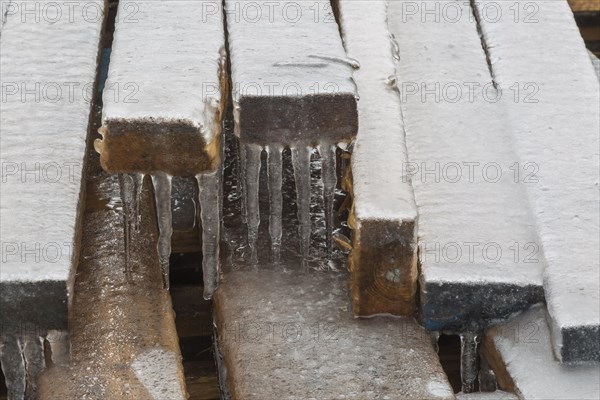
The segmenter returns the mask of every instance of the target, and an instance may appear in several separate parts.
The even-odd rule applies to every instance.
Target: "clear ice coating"
[[[202,264],[204,280],[204,298],[208,300],[211,298],[217,286],[218,279],[219,249],[221,218],[221,170],[210,173],[205,173],[196,175],[199,191],[200,214],[202,223],[202,245],[203,259]]]
[[[299,231],[301,242],[301,252],[303,260],[302,263],[306,269],[309,254],[310,244],[311,225],[310,212],[310,168],[311,148],[304,146],[295,146],[291,148],[295,182],[297,195],[297,203],[299,227]]]
[[[269,201],[270,206],[269,225],[269,232],[271,240],[272,256],[273,263],[279,263],[280,258],[282,235],[282,212],[283,206],[282,183],[282,155],[283,147],[279,145],[270,145],[266,147],[267,153],[268,177]]]
[[[243,170],[244,180],[245,209],[246,215],[248,234],[248,244],[250,251],[250,261],[253,265],[258,263],[258,258],[256,244],[258,236],[258,231],[260,222],[259,205],[259,180],[261,164],[261,158],[262,148],[254,144],[243,144],[244,147],[242,160],[245,161]]]
[[[461,366],[460,370],[461,374],[462,392],[465,393],[472,393],[474,390],[474,385],[478,375],[478,363],[479,359],[478,354],[478,335],[476,334],[467,332],[460,335],[461,343]]]
[[[321,157],[322,167],[323,193],[325,214],[326,226],[326,242],[328,254],[331,254],[332,248],[333,224],[333,205],[337,183],[336,166],[336,145],[319,145],[319,152]]]
[[[159,226],[158,251],[160,266],[163,278],[163,286],[168,289],[169,287],[169,260],[171,252],[171,238],[173,231],[172,224],[171,201],[172,176],[162,172],[156,172],[151,175],[154,191],[158,225]]]

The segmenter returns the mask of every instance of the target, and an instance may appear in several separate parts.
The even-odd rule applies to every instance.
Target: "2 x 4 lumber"
[[[400,89],[407,145],[410,162],[404,165],[414,188],[418,213],[421,319],[428,330],[478,331],[494,320],[511,314],[543,299],[542,282],[543,261],[532,214],[527,201],[524,181],[526,172],[514,153],[507,112],[498,101],[498,94],[493,84],[469,2],[441,1],[434,4],[405,1],[391,1],[388,7],[388,24],[398,46],[396,81]],[[441,12],[452,10],[451,18]]]
[[[558,358],[566,362],[591,361],[600,362],[600,203],[598,184],[600,180],[600,96],[598,80],[567,2],[560,1],[535,1],[521,6],[521,19],[503,18],[494,23],[482,19],[482,34],[489,50],[492,70],[499,87],[506,92],[517,82],[528,84],[530,96],[519,102],[508,102],[511,123],[518,156],[524,162],[534,162],[539,170],[537,182],[526,186],[547,265],[544,272],[544,290],[552,325],[554,349]],[[493,3],[505,14],[512,12],[507,2]],[[477,4],[481,11],[492,3],[484,1]]]
[[[359,129],[351,160],[353,208],[350,219],[353,230],[352,250],[349,258],[351,275],[350,283],[354,313],[359,316],[368,316],[378,314],[413,315],[416,309],[417,276],[417,215],[413,191],[404,168],[408,160],[407,155],[399,94],[393,80],[388,79],[396,73],[392,52],[393,46],[387,26],[387,1],[353,1],[339,0],[337,6],[344,45],[349,56],[356,60],[361,66],[353,75],[360,95],[359,108]]]

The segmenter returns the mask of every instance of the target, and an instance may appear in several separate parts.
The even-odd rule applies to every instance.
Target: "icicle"
[[[219,253],[220,227],[220,185],[219,172],[200,174],[196,175],[199,189],[199,200],[201,212],[202,230],[202,243],[203,259],[202,263],[204,280],[204,297],[207,301],[211,298],[217,285],[218,277]]]
[[[478,343],[478,337],[475,333],[464,333],[460,335],[461,341],[461,372],[462,392],[467,393],[473,392],[476,378],[477,380],[478,370],[478,355],[477,351]]]
[[[279,263],[282,235],[282,203],[283,199],[282,192],[282,155],[283,147],[278,145],[267,146],[268,182],[270,210],[269,221],[269,231],[271,239],[272,257],[273,263]]]
[[[336,166],[336,145],[319,145],[319,152],[321,156],[322,168],[323,192],[326,228],[326,242],[328,254],[330,254],[332,250],[333,222],[333,205],[337,183]]]
[[[134,208],[133,212],[134,224],[134,228],[136,233],[140,233],[141,219],[141,214],[140,209],[141,199],[143,187],[144,174],[140,173],[130,174],[133,181],[133,202]]]
[[[157,213],[157,219],[159,227],[158,250],[161,271],[163,278],[163,287],[169,289],[169,259],[171,251],[171,238],[173,230],[172,225],[171,200],[171,189],[172,177],[166,173],[158,172],[151,175],[154,188],[155,202]]]
[[[439,344],[440,332],[438,331],[431,331],[430,334],[432,345],[436,353],[439,353]]]
[[[118,175],[123,214],[123,223],[125,262],[124,272],[128,282],[132,283],[132,275],[130,257],[131,252],[130,249],[132,241],[131,229],[135,216],[134,191],[135,193],[134,182],[131,175],[127,174],[120,174]]]
[[[23,338],[23,354],[25,362],[26,372],[26,384],[25,399],[37,399],[37,379],[40,374],[45,368],[45,360],[43,344],[43,338],[34,334],[25,334]]]
[[[256,243],[258,236],[258,230],[260,222],[259,205],[259,180],[261,164],[261,154],[262,150],[260,146],[249,144],[245,144],[245,167],[243,172],[245,177],[244,193],[246,204],[246,215],[248,234],[248,245],[251,252],[250,261],[253,265],[258,263],[258,258],[257,254]]]
[[[21,342],[16,335],[8,334],[1,336],[0,347],[0,363],[5,379],[6,386],[8,390],[8,399],[23,399],[25,395],[26,379],[25,362]]]
[[[56,365],[64,366],[68,365],[70,354],[70,343],[67,331],[50,330],[46,336],[46,340],[48,341],[50,347],[51,353],[51,362]]]
[[[489,365],[486,359],[482,355],[480,358],[479,380],[479,392],[495,392],[498,388],[497,382],[495,374]]]
[[[297,203],[299,227],[301,242],[302,265],[306,269],[309,254],[311,229],[310,208],[310,165],[311,149],[308,147],[292,147],[292,161],[294,169],[294,174],[297,196]]]
[[[239,151],[238,168],[238,186],[237,188],[239,196],[237,197],[241,199],[241,209],[242,223],[245,224],[247,223],[246,200],[246,188],[245,190],[246,180],[245,174],[246,166],[246,146],[239,141],[237,143]]]

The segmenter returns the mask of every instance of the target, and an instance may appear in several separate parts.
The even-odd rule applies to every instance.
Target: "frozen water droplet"
[[[7,334],[1,336],[0,345],[0,363],[5,379],[9,399],[23,399],[25,395],[26,380],[25,363],[23,352],[22,343],[17,335]]]

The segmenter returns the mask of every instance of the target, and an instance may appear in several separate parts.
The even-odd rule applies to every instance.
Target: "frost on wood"
[[[566,362],[589,361],[600,362],[600,227],[598,223],[600,218],[598,185],[600,180],[600,97],[598,81],[567,1],[532,1],[530,7],[536,7],[535,23],[522,23],[511,18],[503,18],[497,23],[482,23],[482,31],[489,48],[492,66],[497,83],[506,92],[515,89],[515,83],[529,82],[529,86],[522,86],[519,102],[511,97],[506,99],[516,150],[522,163],[534,163],[538,172],[536,182],[526,186],[534,213],[544,258],[547,264],[544,274],[544,290],[552,325],[554,349],[558,358]],[[507,16],[511,11],[509,3],[493,3]],[[485,1],[475,3],[481,8],[488,6]]]
[[[359,104],[359,129],[352,157],[352,181],[353,211],[349,221],[353,231],[353,246],[350,261],[353,312],[362,316],[383,313],[402,315],[412,315],[415,310],[415,295],[417,287],[416,228],[416,207],[410,182],[403,171],[403,166],[407,161],[407,155],[399,95],[393,79],[395,72],[393,57],[393,45],[387,26],[387,3],[383,1],[364,2],[343,0],[339,2],[340,21],[345,47],[349,56],[357,60],[362,67],[353,74],[361,97]]]
[[[203,268],[207,282],[205,296],[210,297],[216,285],[218,262],[219,226],[219,198],[216,177],[220,175],[222,158],[221,131],[225,102],[226,81],[223,19],[221,3],[211,0],[199,1],[152,1],[139,3],[134,22],[127,19],[129,5],[121,3],[119,7],[108,76],[103,92],[102,139],[95,142],[95,148],[100,154],[102,167],[107,171],[121,173],[122,200],[124,204],[126,251],[128,255],[132,233],[131,225],[140,226],[137,215],[140,181],[144,174],[151,175],[156,197],[156,207],[160,228],[158,251],[165,287],[168,287],[169,256],[171,251],[172,220],[171,199],[171,180],[173,176],[195,177],[198,182],[210,187],[200,187],[200,201],[203,205],[202,217],[207,223],[202,225],[203,249],[209,252],[203,256]],[[130,276],[129,260],[125,271]]]
[[[543,305],[539,305],[524,313],[498,325],[493,326],[486,332],[482,346],[482,352],[496,373],[500,387],[514,392],[523,399],[574,400],[585,400],[598,399],[600,395],[600,366],[596,363],[576,365],[568,365],[560,363],[555,357],[553,352],[547,311]]]
[[[260,159],[262,150],[266,149],[270,202],[269,228],[273,262],[278,263],[281,249],[281,150],[288,146],[292,151],[296,182],[299,228],[304,265],[308,262],[311,232],[310,209],[310,156],[313,148],[319,148],[322,154],[325,189],[327,241],[330,245],[333,228],[333,197],[337,182],[335,172],[335,149],[338,144],[348,145],[356,137],[357,123],[356,89],[352,76],[353,69],[358,67],[357,62],[346,57],[330,2],[322,0],[310,3],[286,1],[269,5],[243,0],[225,0],[232,75],[235,133],[239,140],[240,179],[244,182],[239,186],[245,198],[241,215],[247,226],[251,263],[257,263],[256,244],[260,220],[258,205]],[[295,10],[297,19],[292,21],[287,15],[291,8]],[[256,14],[240,15],[251,8]]]
[[[403,11],[410,1],[393,1],[389,3],[388,23],[398,45],[400,58],[397,62],[396,80],[401,83],[402,107],[410,162],[405,165],[405,172],[413,184],[419,216],[418,224],[422,318],[428,330],[477,331],[494,319],[506,316],[543,299],[542,286],[543,259],[533,216],[529,208],[522,177],[515,179],[516,158],[507,114],[503,106],[490,100],[495,98],[496,92],[474,20],[466,17],[456,21],[428,19],[423,22],[419,14],[407,15]],[[463,16],[472,12],[469,3],[449,2],[454,7],[460,7]],[[463,83],[469,83],[474,89],[470,90]]]
[[[283,272],[278,268],[256,270],[248,268],[226,274],[214,299],[219,352],[227,372],[227,382],[234,399],[301,399],[316,398],[325,400],[350,399],[454,399],[454,395],[432,346],[427,332],[410,318],[382,318],[358,319],[354,317],[348,303],[347,274],[327,272],[304,274],[298,269],[294,272]]]

